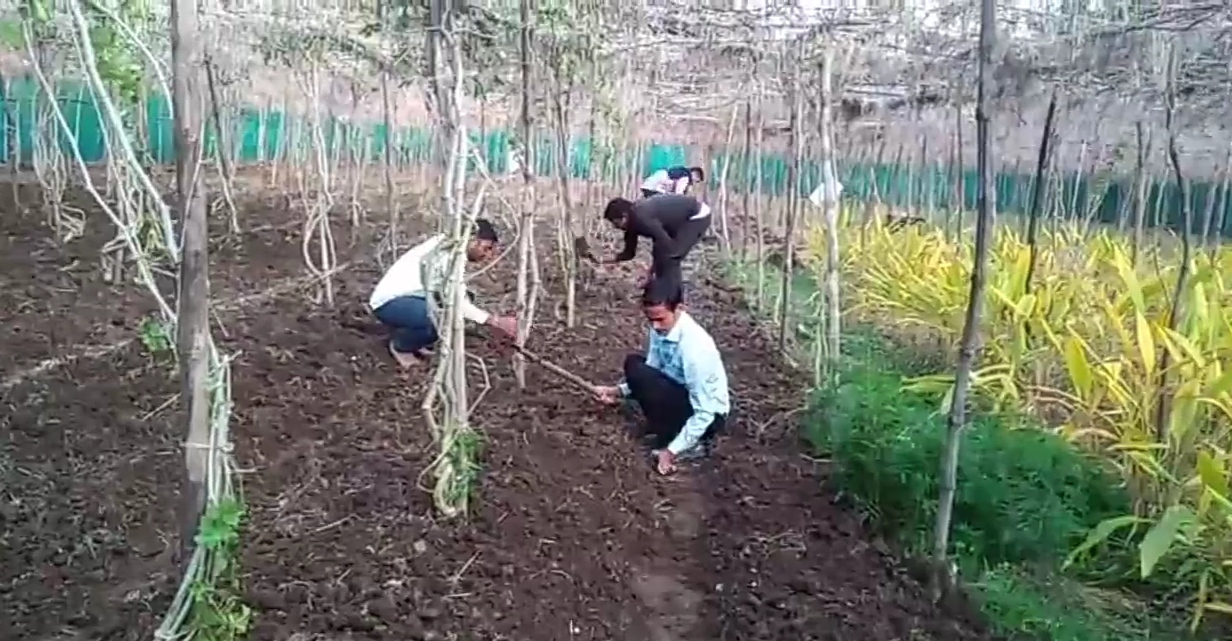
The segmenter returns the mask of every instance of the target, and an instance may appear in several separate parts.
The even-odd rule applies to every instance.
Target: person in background
[[[727,375],[718,349],[712,337],[680,305],[678,294],[658,280],[644,291],[641,307],[650,326],[646,354],[628,354],[624,361],[622,382],[615,386],[602,386],[595,389],[596,400],[607,405],[617,405],[624,397],[636,402],[646,419],[646,434],[654,439],[652,454],[658,473],[666,475],[675,471],[679,462],[708,456],[712,451],[715,437],[724,427],[731,408]]]
[[[613,264],[627,261],[635,258],[639,235],[649,238],[653,241],[652,262],[641,283],[643,287],[655,279],[667,281],[679,290],[683,280],[681,263],[711,225],[711,212],[709,206],[687,195],[666,194],[633,202],[623,198],[614,198],[606,205],[603,215],[608,222],[624,232],[624,249],[618,254],[602,264]]]
[[[401,367],[408,368],[417,361],[426,360],[438,339],[438,334],[430,312],[427,296],[431,294],[436,302],[441,303],[441,296],[449,271],[450,251],[444,234],[437,234],[428,238],[402,255],[382,276],[370,296],[369,305],[376,318],[391,331],[389,351]],[[489,221],[479,218],[466,253],[468,262],[487,261],[495,256],[498,243],[496,231]],[[516,330],[516,320],[511,317],[493,315],[476,307],[471,301],[469,292],[465,292],[460,312],[466,320],[491,327],[512,337]]]
[[[704,182],[704,170],[700,167],[673,166],[669,168],[656,171],[645,178],[641,186],[642,197],[647,198],[662,194],[685,194],[693,184]]]

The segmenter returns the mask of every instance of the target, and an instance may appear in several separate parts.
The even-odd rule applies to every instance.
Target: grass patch
[[[997,633],[1012,637],[1047,640],[1084,641],[1127,641],[1133,639],[1164,638],[1151,636],[1148,622],[1135,620],[1132,603],[1119,593],[1091,589],[1072,579],[1044,574],[1032,574],[1007,563],[986,570],[968,586],[976,595],[983,612]]]

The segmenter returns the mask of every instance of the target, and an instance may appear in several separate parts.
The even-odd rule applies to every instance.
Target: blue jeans
[[[376,318],[391,330],[391,340],[394,350],[403,353],[411,353],[433,346],[438,340],[438,334],[432,320],[428,304],[424,296],[402,296],[388,301],[373,311]]]

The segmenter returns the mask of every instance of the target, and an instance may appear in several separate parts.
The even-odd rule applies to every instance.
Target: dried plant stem
[[[453,17],[434,4],[432,14],[433,29],[430,38],[434,88],[442,129],[448,134],[449,146],[443,196],[446,258],[436,257],[432,260],[447,260],[446,282],[440,295],[445,304],[442,310],[433,304],[432,314],[439,334],[438,360],[429,391],[420,407],[440,453],[426,471],[434,477],[432,492],[435,508],[448,519],[467,514],[478,465],[476,443],[479,435],[470,424],[471,405],[468,401],[464,320],[460,312],[465,295],[465,266],[474,220],[479,214],[489,181],[483,182],[468,216],[464,202],[464,189],[469,145],[459,109],[464,87],[462,39],[453,32]],[[444,73],[442,62],[446,52],[443,45],[448,45],[449,73]],[[442,84],[442,78],[448,78],[452,85],[448,92]]]
[[[74,26],[73,35],[80,52],[83,71],[88,84],[95,95],[103,119],[115,136],[118,154],[112,157],[122,159],[149,197],[150,204],[155,208],[156,222],[160,228],[164,243],[164,249],[174,264],[179,262],[179,246],[176,240],[170,209],[162,199],[159,191],[144,171],[131,141],[121,133],[124,129],[119,113],[98,71],[96,55],[89,36],[90,29],[78,1],[67,2]]]

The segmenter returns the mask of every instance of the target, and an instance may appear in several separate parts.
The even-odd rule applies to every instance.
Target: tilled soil
[[[16,204],[11,184],[0,186],[0,639],[147,639],[163,615],[180,576],[171,553],[177,539],[175,513],[183,473],[182,422],[176,411],[178,387],[170,354],[152,355],[141,342],[138,328],[155,309],[147,292],[132,282],[116,285],[106,281],[99,266],[99,249],[115,235],[108,220],[81,195],[67,194],[71,205],[89,212],[83,235],[58,243],[41,214]],[[302,279],[298,243],[287,242],[287,214],[258,207],[245,212],[253,218],[248,232],[216,243],[212,273],[216,325],[225,333],[225,320],[237,309],[272,297],[265,292],[290,291]],[[36,202],[38,193],[23,184],[15,193],[26,206]]]
[[[300,633],[314,639],[618,639],[668,641],[730,639],[985,639],[979,625],[938,611],[882,547],[870,544],[853,516],[836,506],[822,487],[824,468],[802,456],[790,435],[802,384],[779,364],[770,345],[725,291],[704,285],[692,289],[691,308],[723,348],[737,408],[716,457],[668,479],[656,475],[620,412],[602,409],[543,369],[530,369],[528,390],[517,392],[505,355],[479,337],[470,344],[485,360],[491,385],[474,418],[486,435],[485,473],[473,513],[465,524],[436,521],[420,475],[435,454],[418,412],[426,371],[398,373],[385,353],[383,341],[360,328],[369,321],[358,303],[337,312],[302,313],[295,321],[260,311],[241,320],[236,331],[268,341],[240,370],[241,451],[259,452],[258,471],[245,485],[254,516],[245,560],[254,602],[263,612],[254,638],[274,640]],[[645,333],[628,279],[614,278],[580,294],[578,328],[566,331],[546,320],[531,348],[592,381],[612,381],[624,352],[640,347]],[[362,301],[377,273],[354,272],[340,290],[340,298]]]
[[[178,578],[168,550],[175,537],[173,517],[183,464],[173,406],[177,387],[170,365],[140,350],[135,336],[142,317],[153,308],[135,287],[113,287],[102,278],[97,251],[111,237],[100,212],[92,211],[84,235],[61,246],[38,214],[15,207],[11,185],[0,187],[0,611],[0,639],[139,639],[156,627]],[[37,196],[30,189],[18,194],[29,204]]]
[[[173,413],[159,408],[178,391],[169,369],[152,364],[139,350],[129,349],[103,357],[76,361],[0,395],[0,564],[0,639],[86,638],[95,639],[137,639],[157,625],[177,576],[168,552],[175,539],[174,508],[184,463]]]
[[[435,454],[419,412],[426,373],[396,371],[363,305],[379,272],[359,254],[337,280],[335,309],[314,306],[301,290],[248,299],[219,313],[219,340],[236,360],[234,433],[250,515],[243,559],[250,601],[259,614],[252,639],[545,640],[984,639],[981,625],[932,607],[924,592],[823,488],[825,466],[802,456],[792,437],[803,386],[728,293],[698,278],[689,307],[723,349],[737,407],[714,458],[666,479],[654,473],[623,412],[601,408],[541,368],[530,366],[526,391],[516,390],[505,351],[477,332],[468,345],[485,362],[488,385],[473,419],[486,435],[483,475],[472,514],[463,522],[437,520],[422,475]],[[4,390],[0,462],[0,639],[148,639],[178,575],[167,552],[175,541],[174,510],[183,460],[170,370],[133,343],[33,375]],[[577,328],[563,329],[556,300],[544,301],[531,349],[590,380],[612,382],[625,351],[641,348],[645,333],[629,276],[615,270],[592,276],[579,294]],[[89,344],[107,321],[130,335],[139,315],[111,310],[73,321],[72,293],[8,315],[27,335],[3,334],[5,380],[69,345]],[[276,226],[254,235],[218,265],[220,289],[232,298],[270,288],[273,280],[299,272],[298,251],[282,251]],[[510,309],[512,264],[503,263],[477,280],[478,300],[492,309]],[[43,279],[55,267],[24,263],[6,253],[5,266],[27,271],[4,273],[6,295],[18,278]],[[70,285],[118,308],[140,298],[81,280]],[[472,400],[485,386],[478,365],[472,377]],[[31,241],[6,227],[10,246]]]
[[[108,343],[125,334],[132,319],[138,319],[153,307],[135,287],[110,287],[99,268],[98,250],[115,235],[113,230],[108,230],[104,214],[90,209],[84,198],[69,198],[69,206],[88,211],[94,217],[86,226],[84,235],[61,245],[46,225],[45,218],[37,212],[20,210],[11,185],[5,184],[0,187],[0,343],[3,347],[3,368],[10,373],[14,364],[52,357],[74,347]],[[19,202],[27,208],[38,196],[34,189],[24,186],[16,190]]]

